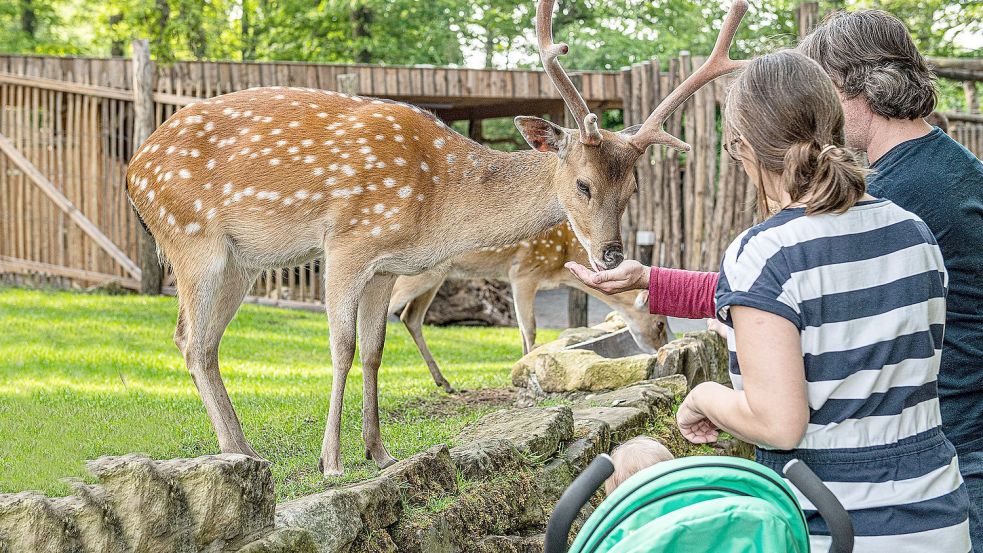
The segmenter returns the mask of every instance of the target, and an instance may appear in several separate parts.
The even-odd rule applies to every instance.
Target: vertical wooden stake
[[[963,85],[966,104],[966,113],[973,114],[979,113],[980,107],[977,93],[976,82],[974,81],[964,81]]]
[[[148,41],[144,39],[132,41],[132,66],[133,70],[132,87],[134,95],[134,134],[133,138],[134,152],[147,140],[155,128],[155,119],[153,93],[154,66],[151,61]],[[141,269],[141,294],[157,295],[161,293],[163,271],[157,253],[157,248],[154,238],[142,227],[143,245],[139,261]]]
[[[344,73],[337,76],[337,91],[349,95],[358,95],[360,86],[359,79],[359,75],[356,73]]]
[[[568,290],[568,327],[584,327],[588,326],[588,295],[583,291],[572,288]],[[569,110],[564,110],[564,126],[575,129],[578,128],[578,124]],[[578,74],[570,75],[571,80],[576,88],[580,91],[582,84],[582,76]]]
[[[800,41],[812,32],[817,25],[819,18],[819,7],[818,2],[812,1],[805,1],[800,4],[798,11],[799,39]]]

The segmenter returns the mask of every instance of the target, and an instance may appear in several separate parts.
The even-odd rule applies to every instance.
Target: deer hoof
[[[455,389],[448,381],[445,380],[441,382],[436,382],[436,385],[443,388],[446,393],[451,394],[457,393]]]
[[[343,475],[343,470],[341,466],[334,467],[326,466],[323,459],[319,459],[317,467],[319,472],[326,478],[335,477],[339,477]]]

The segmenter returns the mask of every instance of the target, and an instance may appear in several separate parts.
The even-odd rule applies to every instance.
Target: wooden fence
[[[133,152],[133,101],[128,86],[132,77],[119,60],[0,56],[0,132],[57,194],[62,194],[69,207],[54,202],[21,163],[17,164],[10,155],[0,154],[0,274],[36,274],[55,286],[88,285],[115,279],[128,288],[138,288],[139,278],[98,237],[105,236],[127,259],[139,259],[143,245],[138,221],[126,200],[124,186],[126,164]],[[728,80],[721,79],[697,93],[669,119],[668,130],[694,146],[688,153],[653,148],[637,165],[639,191],[630,204],[623,222],[627,255],[671,267],[715,270],[725,246],[754,220],[754,188],[738,165],[721,151],[721,116]],[[154,108],[158,125],[191,99],[257,84],[300,84],[330,88],[331,68],[291,64],[247,64],[258,68],[239,68],[237,64],[188,64],[181,70],[158,68]],[[612,86],[606,73],[583,86],[591,106],[624,107],[626,124],[641,123],[666,93],[703,61],[684,55],[660,68],[658,61],[639,64],[623,71]],[[317,262],[307,266],[267,272],[257,282],[252,301],[293,305],[318,303],[323,297]],[[952,117],[952,135],[978,155],[983,155],[983,117]],[[508,76],[513,90],[518,78],[543,82],[537,71],[535,77]],[[461,93],[474,97],[491,94],[471,87]],[[516,108],[537,112],[522,100]],[[371,76],[371,87],[387,85]],[[618,92],[617,102],[603,95]],[[303,74],[316,80],[297,81]]]

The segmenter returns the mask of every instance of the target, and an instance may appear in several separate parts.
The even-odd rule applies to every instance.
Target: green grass
[[[70,493],[64,477],[86,477],[84,460],[141,451],[155,458],[191,457],[218,452],[217,443],[199,397],[172,340],[176,310],[176,299],[0,288],[0,492],[36,490],[53,495]],[[271,462],[280,500],[321,490],[339,481],[324,481],[316,469],[331,387],[328,330],[324,315],[245,305],[228,328],[220,352],[223,376],[251,444]],[[383,437],[392,454],[402,459],[439,443],[452,441],[461,428],[491,408],[486,406],[431,409],[442,397],[402,324],[391,324],[379,381]],[[429,343],[448,379],[457,387],[471,389],[508,386],[510,365],[522,352],[517,328],[432,327],[426,329]],[[363,458],[361,436],[361,373],[357,365],[349,375],[345,398],[342,438],[345,481],[363,479],[377,473],[374,464]],[[541,341],[555,339],[557,332],[543,330],[538,334]]]

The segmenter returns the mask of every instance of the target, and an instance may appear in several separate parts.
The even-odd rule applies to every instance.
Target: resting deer
[[[747,3],[736,0],[710,60],[667,97],[640,128],[613,134],[603,129],[556,60],[568,47],[552,43],[552,0],[541,1],[537,16],[538,44],[546,71],[579,124],[575,131],[535,117],[518,117],[515,123],[533,150],[510,153],[491,150],[452,131],[430,114],[410,105],[305,88],[259,88],[231,93],[183,107],[151,135],[129,163],[126,189],[133,205],[172,267],[178,291],[178,320],[174,338],[205,405],[222,450],[259,457],[247,441],[220,374],[217,349],[225,329],[260,271],[299,265],[323,255],[325,303],[330,330],[332,388],[319,468],[325,476],[341,474],[340,435],[344,390],[358,338],[363,372],[363,437],[366,454],[382,468],[394,462],[379,436],[377,378],[382,356],[390,294],[397,276],[418,274],[463,252],[512,244],[534,236],[567,219],[595,267],[615,267],[623,260],[619,219],[636,185],[632,166],[649,145],[663,144],[686,149],[686,144],[662,130],[666,117],[705,82],[739,67],[726,53]]]
[[[588,263],[588,255],[567,222],[561,224],[536,237],[507,247],[489,247],[457,256],[446,263],[414,276],[400,276],[396,281],[390,302],[389,315],[401,311],[400,317],[417,346],[429,369],[436,384],[451,393],[454,389],[442,374],[429,349],[422,332],[424,317],[445,278],[484,278],[509,281],[525,354],[533,348],[536,336],[536,321],[534,313],[534,301],[538,290],[569,286],[582,290],[604,302],[622,315],[634,340],[642,351],[653,353],[667,341],[667,322],[665,317],[650,314],[648,308],[648,291],[607,295],[585,286],[564,267],[565,261],[575,261],[582,264]]]

